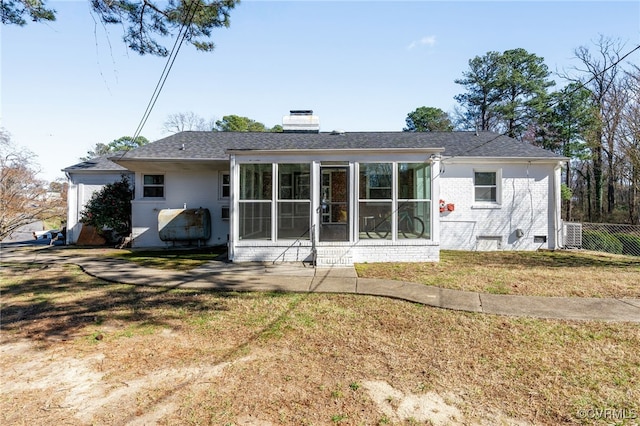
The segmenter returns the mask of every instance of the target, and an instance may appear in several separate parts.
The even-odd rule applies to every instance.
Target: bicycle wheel
[[[365,233],[368,238],[375,238],[375,222],[373,222],[373,216],[369,217],[366,217],[364,220],[363,229]]]
[[[379,224],[374,229],[376,234],[382,239],[386,239],[387,237],[390,233],[391,229],[390,223],[387,219]]]
[[[409,218],[408,216],[401,221],[401,225],[405,225],[398,228],[405,238],[412,238],[413,234],[416,238],[422,238],[424,234],[425,228],[424,222],[420,218],[416,217]]]

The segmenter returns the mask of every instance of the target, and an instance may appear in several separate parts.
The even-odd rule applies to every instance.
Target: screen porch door
[[[348,167],[329,166],[321,166],[321,185],[320,224],[319,241],[349,241],[349,227],[351,215],[349,209],[349,171]]]

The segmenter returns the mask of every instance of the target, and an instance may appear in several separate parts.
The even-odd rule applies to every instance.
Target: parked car
[[[60,242],[64,245],[65,239],[66,229],[64,228],[61,230],[53,230],[35,231],[32,233],[35,240],[51,240],[49,245],[53,245],[56,242]]]

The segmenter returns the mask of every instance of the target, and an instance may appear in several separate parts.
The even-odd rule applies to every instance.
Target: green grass
[[[485,252],[441,251],[440,262],[428,263],[371,263],[355,265],[359,277],[397,280],[453,289],[498,294],[545,296],[610,297],[618,298],[631,297],[640,298],[640,259],[636,256],[627,256],[578,251],[554,251],[520,252],[513,251]]]
[[[608,424],[607,420],[580,419],[581,409],[618,408],[640,412],[640,327],[633,323],[581,322],[517,318],[442,310],[392,299],[356,295],[212,292],[109,284],[86,275],[75,266],[3,265],[0,283],[3,322],[1,333],[3,345],[26,340],[36,346],[34,350],[0,358],[4,378],[39,356],[53,362],[64,357],[82,363],[101,379],[92,384],[106,395],[149,377],[149,385],[95,414],[91,424],[121,424],[160,407],[168,408],[163,423],[184,424],[185,415],[192,424],[238,424],[242,415],[260,413],[254,420],[279,424],[411,424],[416,418],[399,419],[378,409],[369,396],[365,383],[382,380],[403,394],[437,393],[460,409],[468,424],[524,423],[545,425],[566,424]],[[621,275],[636,273],[627,259],[532,256],[481,255],[482,262],[469,263],[474,256],[445,252],[443,265],[419,264],[418,272],[448,273],[446,269],[462,264],[471,271],[481,266],[502,274],[488,282],[511,289],[509,270],[540,272],[537,268],[550,269],[555,274],[570,268],[594,268]],[[42,424],[42,416],[51,424],[69,424],[79,422],[61,403],[71,387],[57,386],[52,389],[15,393],[0,399],[0,419],[3,424]],[[228,363],[220,375],[196,376],[191,383],[184,373],[156,388],[152,381],[184,368],[204,371]],[[52,397],[59,398],[59,408],[42,413]],[[401,398],[393,398],[391,406],[401,404]],[[565,266],[549,266],[560,260]],[[14,380],[28,383],[18,374]],[[403,266],[393,273],[404,273]]]
[[[208,262],[221,259],[226,254],[226,247],[210,247],[198,249],[164,250],[129,250],[111,255],[133,262],[142,266],[160,269],[169,270],[187,271],[198,267]]]

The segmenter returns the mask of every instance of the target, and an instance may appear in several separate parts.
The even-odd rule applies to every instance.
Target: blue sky
[[[207,119],[219,119],[228,114],[247,116],[270,127],[280,122],[290,109],[312,109],[320,118],[321,131],[401,131],[408,113],[421,106],[437,107],[450,112],[456,104],[453,97],[463,91],[454,81],[468,68],[468,61],[487,52],[521,48],[544,58],[551,72],[564,71],[578,65],[572,51],[580,45],[592,47],[601,34],[626,42],[625,52],[640,44],[640,2],[636,1],[466,1],[281,1],[245,0],[231,12],[231,28],[214,31],[215,51],[209,54],[184,44],[142,134],[152,141],[168,135],[161,128],[169,114],[191,111]],[[11,133],[13,142],[34,151],[47,181],[64,176],[60,169],[73,164],[97,143],[105,143],[135,132],[164,67],[167,59],[130,53],[121,41],[122,27],[95,25],[87,0],[49,2],[58,11],[56,23],[1,28],[1,126]],[[640,52],[635,52],[627,61],[640,64]]]

